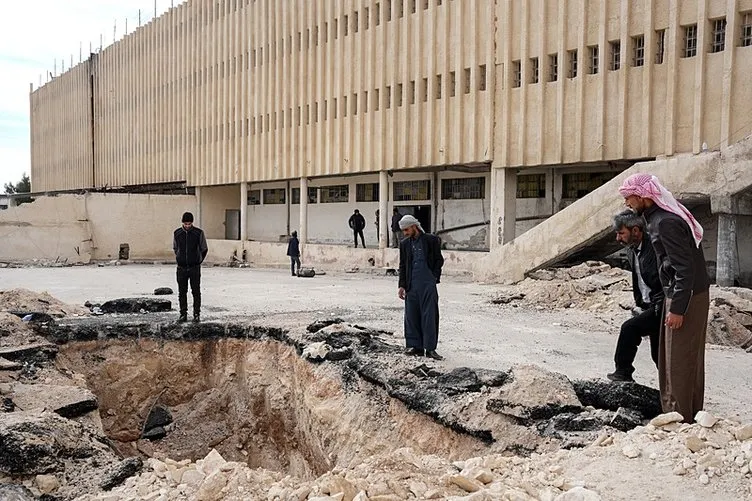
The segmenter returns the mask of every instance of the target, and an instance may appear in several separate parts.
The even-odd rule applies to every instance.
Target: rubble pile
[[[586,449],[564,450],[524,457],[493,454],[452,462],[436,455],[422,455],[411,448],[400,448],[388,454],[374,455],[359,463],[335,468],[313,480],[304,480],[260,469],[251,469],[242,463],[225,461],[214,449],[204,458],[195,462],[149,459],[145,471],[109,492],[80,497],[80,501],[170,500],[231,501],[248,499],[330,501],[393,501],[409,499],[489,500],[502,499],[526,501],[590,501],[641,498],[650,486],[638,492],[613,492],[598,486],[600,476],[609,471],[602,466],[607,462],[620,471],[618,476],[636,481],[644,470],[650,478],[640,479],[646,484],[654,483],[659,493],[671,499],[685,498],[695,488],[703,489],[698,499],[743,499],[752,495],[752,477],[750,473],[752,458],[752,424],[743,425],[702,413],[697,416],[697,424],[682,424],[680,415],[674,413],[657,416],[651,423],[628,432],[604,433]]]
[[[713,286],[711,290],[711,300],[708,324],[707,338],[709,343],[731,346],[738,346],[748,351],[752,351],[752,290],[735,287],[722,288]]]
[[[538,310],[572,308],[599,310],[608,310],[621,307],[631,309],[632,303],[631,272],[618,268],[614,268],[602,262],[589,261],[570,268],[556,268],[540,270],[529,273],[527,278],[516,285],[502,287],[502,292],[490,302],[497,304],[509,304],[534,308]]]
[[[67,316],[87,316],[89,312],[85,307],[70,305],[60,301],[46,292],[39,293],[25,289],[17,288],[19,289],[0,290],[0,312],[21,313],[43,313],[56,318],[61,318]]]

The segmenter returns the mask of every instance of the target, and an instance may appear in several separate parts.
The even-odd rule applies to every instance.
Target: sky
[[[4,2],[4,11],[0,19],[0,188],[7,182],[17,183],[24,172],[30,175],[29,130],[29,83],[38,88],[41,77],[44,84],[48,72],[54,72],[55,64],[59,75],[64,62],[65,70],[70,67],[72,55],[74,64],[78,64],[80,52],[86,58],[90,45],[99,48],[101,34],[104,47],[113,42],[113,35],[119,40],[125,33],[126,18],[129,33],[137,28],[140,8],[142,23],[152,19],[155,13],[160,14],[170,7],[171,1],[176,5],[183,0],[98,0],[26,0],[18,2]]]

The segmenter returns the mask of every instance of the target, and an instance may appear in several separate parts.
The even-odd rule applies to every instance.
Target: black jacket
[[[193,226],[188,232],[181,227],[175,230],[173,240],[173,248],[178,266],[183,267],[191,267],[201,265],[208,252],[208,247],[204,233],[200,228]]]
[[[354,214],[349,218],[348,223],[350,228],[356,231],[363,230],[366,225],[365,217],[364,219],[363,215],[358,213],[359,214]]]
[[[289,239],[287,251],[287,256],[295,257],[299,257],[300,255],[299,245],[299,241],[297,237],[293,236]]]
[[[440,280],[444,259],[441,252],[441,239],[435,235],[423,233],[421,239],[423,243],[428,267],[434,275],[437,285]],[[399,281],[399,287],[409,291],[412,274],[412,261],[413,255],[411,238],[404,238],[400,244]]]
[[[400,227],[399,226],[399,220],[400,222],[402,216],[399,214],[393,214],[391,221],[391,229],[393,232],[397,232],[401,231]]]
[[[648,230],[656,254],[660,279],[667,297],[671,299],[670,313],[685,315],[689,306],[690,300],[693,294],[708,291],[710,283],[707,271],[703,250],[696,245],[690,228],[683,218],[654,205],[644,211],[644,215],[648,225]]]
[[[656,308],[656,313],[660,314],[664,299],[664,291],[659,277],[657,260],[653,246],[647,233],[645,233],[642,240],[641,249],[638,255],[637,248],[630,248],[627,255],[632,272],[632,278],[633,292],[636,305],[643,309]],[[649,298],[650,302],[645,304],[639,287],[635,264],[635,258],[639,259],[639,264],[640,274],[643,280],[650,290]]]

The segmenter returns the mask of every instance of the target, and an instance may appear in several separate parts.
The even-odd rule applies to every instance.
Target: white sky
[[[83,58],[87,57],[90,44],[98,48],[102,34],[105,47],[113,42],[113,26],[119,40],[124,34],[126,19],[129,33],[137,27],[140,8],[142,24],[154,17],[155,3],[158,15],[169,8],[172,1],[176,6],[183,0],[88,0],[27,0],[3,2],[4,11],[0,17],[0,193],[5,182],[18,182],[24,172],[30,175],[29,130],[29,84],[33,82],[35,89],[39,84],[40,75],[45,83],[47,71],[52,72],[57,60],[57,71],[60,75],[63,59],[68,70],[72,55],[74,64],[78,64],[81,44],[83,44]]]

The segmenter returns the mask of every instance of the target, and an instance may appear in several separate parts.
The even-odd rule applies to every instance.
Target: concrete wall
[[[208,239],[225,239],[226,233],[225,219],[227,210],[240,210],[240,189],[239,185],[225,185],[223,186],[205,187],[201,189],[200,195],[201,213],[201,217],[200,226],[204,231]]]
[[[62,195],[54,197],[37,197],[34,202],[11,208],[0,213],[0,261],[28,261],[33,259],[54,260],[66,260],[70,263],[85,263],[91,260],[105,260],[118,258],[120,244],[127,243],[130,248],[130,259],[172,259],[172,236],[174,229],[179,226],[182,213],[187,210],[192,211],[196,209],[195,197],[186,195],[89,194],[83,195]]]

